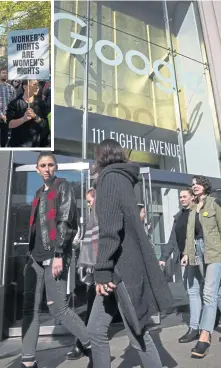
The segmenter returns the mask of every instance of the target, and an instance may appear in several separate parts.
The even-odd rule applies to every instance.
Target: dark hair
[[[89,189],[86,193],[86,196],[89,195],[93,198],[95,198],[96,194],[96,190],[92,187],[90,188]]]
[[[26,80],[22,80],[21,83],[21,87],[24,93],[24,86],[27,86],[28,85],[28,81]]]
[[[22,80],[21,83],[21,85],[24,92],[24,86],[27,86],[28,84],[28,80]]]
[[[96,153],[96,158],[94,166],[94,173],[99,172],[105,167],[115,163],[127,163],[128,161],[125,152],[121,146],[118,142],[112,139],[107,139],[103,141],[97,146]]]
[[[195,179],[197,184],[202,185],[204,189],[204,194],[208,195],[212,193],[213,189],[212,188],[211,182],[204,176],[195,176],[191,179],[193,180]]]
[[[37,159],[37,166],[39,162],[43,157],[51,157],[56,165],[57,165],[57,161],[55,155],[50,151],[42,151],[39,155]]]
[[[194,194],[192,188],[188,187],[181,189],[180,192],[185,191],[190,192],[188,193],[192,196],[194,196]]]

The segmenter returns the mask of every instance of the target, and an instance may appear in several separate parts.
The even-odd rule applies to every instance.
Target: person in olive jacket
[[[186,242],[184,252],[184,256],[181,262],[184,266],[188,264],[188,276],[187,274],[188,287],[195,295],[195,312],[199,322],[199,326],[200,334],[199,339],[196,345],[192,350],[192,358],[203,358],[208,352],[211,342],[211,335],[213,331],[216,316],[217,306],[221,307],[221,291],[220,287],[221,275],[221,200],[208,196],[213,191],[209,180],[203,176],[194,176],[192,183],[192,187],[196,200],[196,206],[190,209],[187,227]],[[203,286],[203,309],[201,303],[201,289]]]

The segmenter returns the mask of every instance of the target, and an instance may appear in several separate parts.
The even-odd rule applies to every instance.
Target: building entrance
[[[26,260],[26,254],[28,250],[28,234],[30,210],[35,191],[41,186],[41,179],[35,170],[35,165],[18,165],[14,166],[12,182],[11,207],[9,225],[9,237],[6,250],[7,258],[6,266],[4,270],[5,287],[6,293],[4,308],[4,337],[21,336],[21,331],[23,296],[23,271]],[[146,222],[149,228],[149,235],[152,242],[158,259],[160,258],[162,247],[167,244],[171,231],[173,223],[173,216],[180,210],[179,201],[179,191],[191,185],[192,175],[166,171],[144,167],[140,168],[140,181],[135,188],[137,203],[141,203],[145,206],[146,212]],[[90,186],[92,178],[90,176],[89,163],[76,162],[59,164],[58,169],[57,176],[64,177],[73,185],[76,198],[79,217],[79,225],[82,229],[88,213],[87,205],[85,199],[85,193]],[[48,311],[45,297],[43,297],[41,308],[40,319],[41,324],[40,335],[61,334],[69,333],[51,317]],[[76,297],[72,296],[70,283],[67,291],[71,305],[73,304],[79,314],[84,313],[86,307],[85,302],[85,286],[76,279],[76,287],[75,291]],[[174,265],[171,258],[168,263],[167,270],[168,281],[178,282],[180,273]],[[221,186],[221,179],[210,178],[213,188],[217,191],[215,192],[219,197]],[[155,315],[154,322],[160,323],[160,317]],[[75,272],[70,278],[70,282],[77,276]]]

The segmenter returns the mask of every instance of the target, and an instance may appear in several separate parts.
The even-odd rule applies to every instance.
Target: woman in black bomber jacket
[[[141,222],[134,192],[134,185],[138,182],[139,170],[138,165],[128,163],[124,152],[119,143],[113,140],[105,140],[98,146],[97,151],[95,168],[99,175],[97,183],[96,211],[98,219],[99,231],[99,241],[97,261],[95,266],[96,296],[88,324],[88,333],[91,340],[93,362],[93,366],[97,368],[110,368],[111,364],[109,345],[107,337],[107,330],[117,310],[118,305],[132,346],[137,349],[144,367],[163,368],[156,348],[147,329],[149,318],[154,314],[171,306],[172,297],[157,261],[154,250],[150,245]]]

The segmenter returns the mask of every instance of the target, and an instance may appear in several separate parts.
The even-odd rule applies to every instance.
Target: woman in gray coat
[[[97,183],[96,211],[98,219],[99,231],[98,253],[95,268],[96,296],[88,324],[88,331],[91,341],[92,348],[93,368],[110,368],[111,364],[109,345],[107,335],[108,328],[117,310],[118,305],[131,344],[138,352],[144,367],[163,368],[156,348],[149,334],[147,327],[150,317],[160,311],[164,311],[171,306],[172,296],[157,262],[154,250],[147,238],[139,216],[134,189],[139,177],[139,166],[128,163],[124,152],[119,143],[113,140],[104,140],[97,149],[95,168],[99,175]]]

